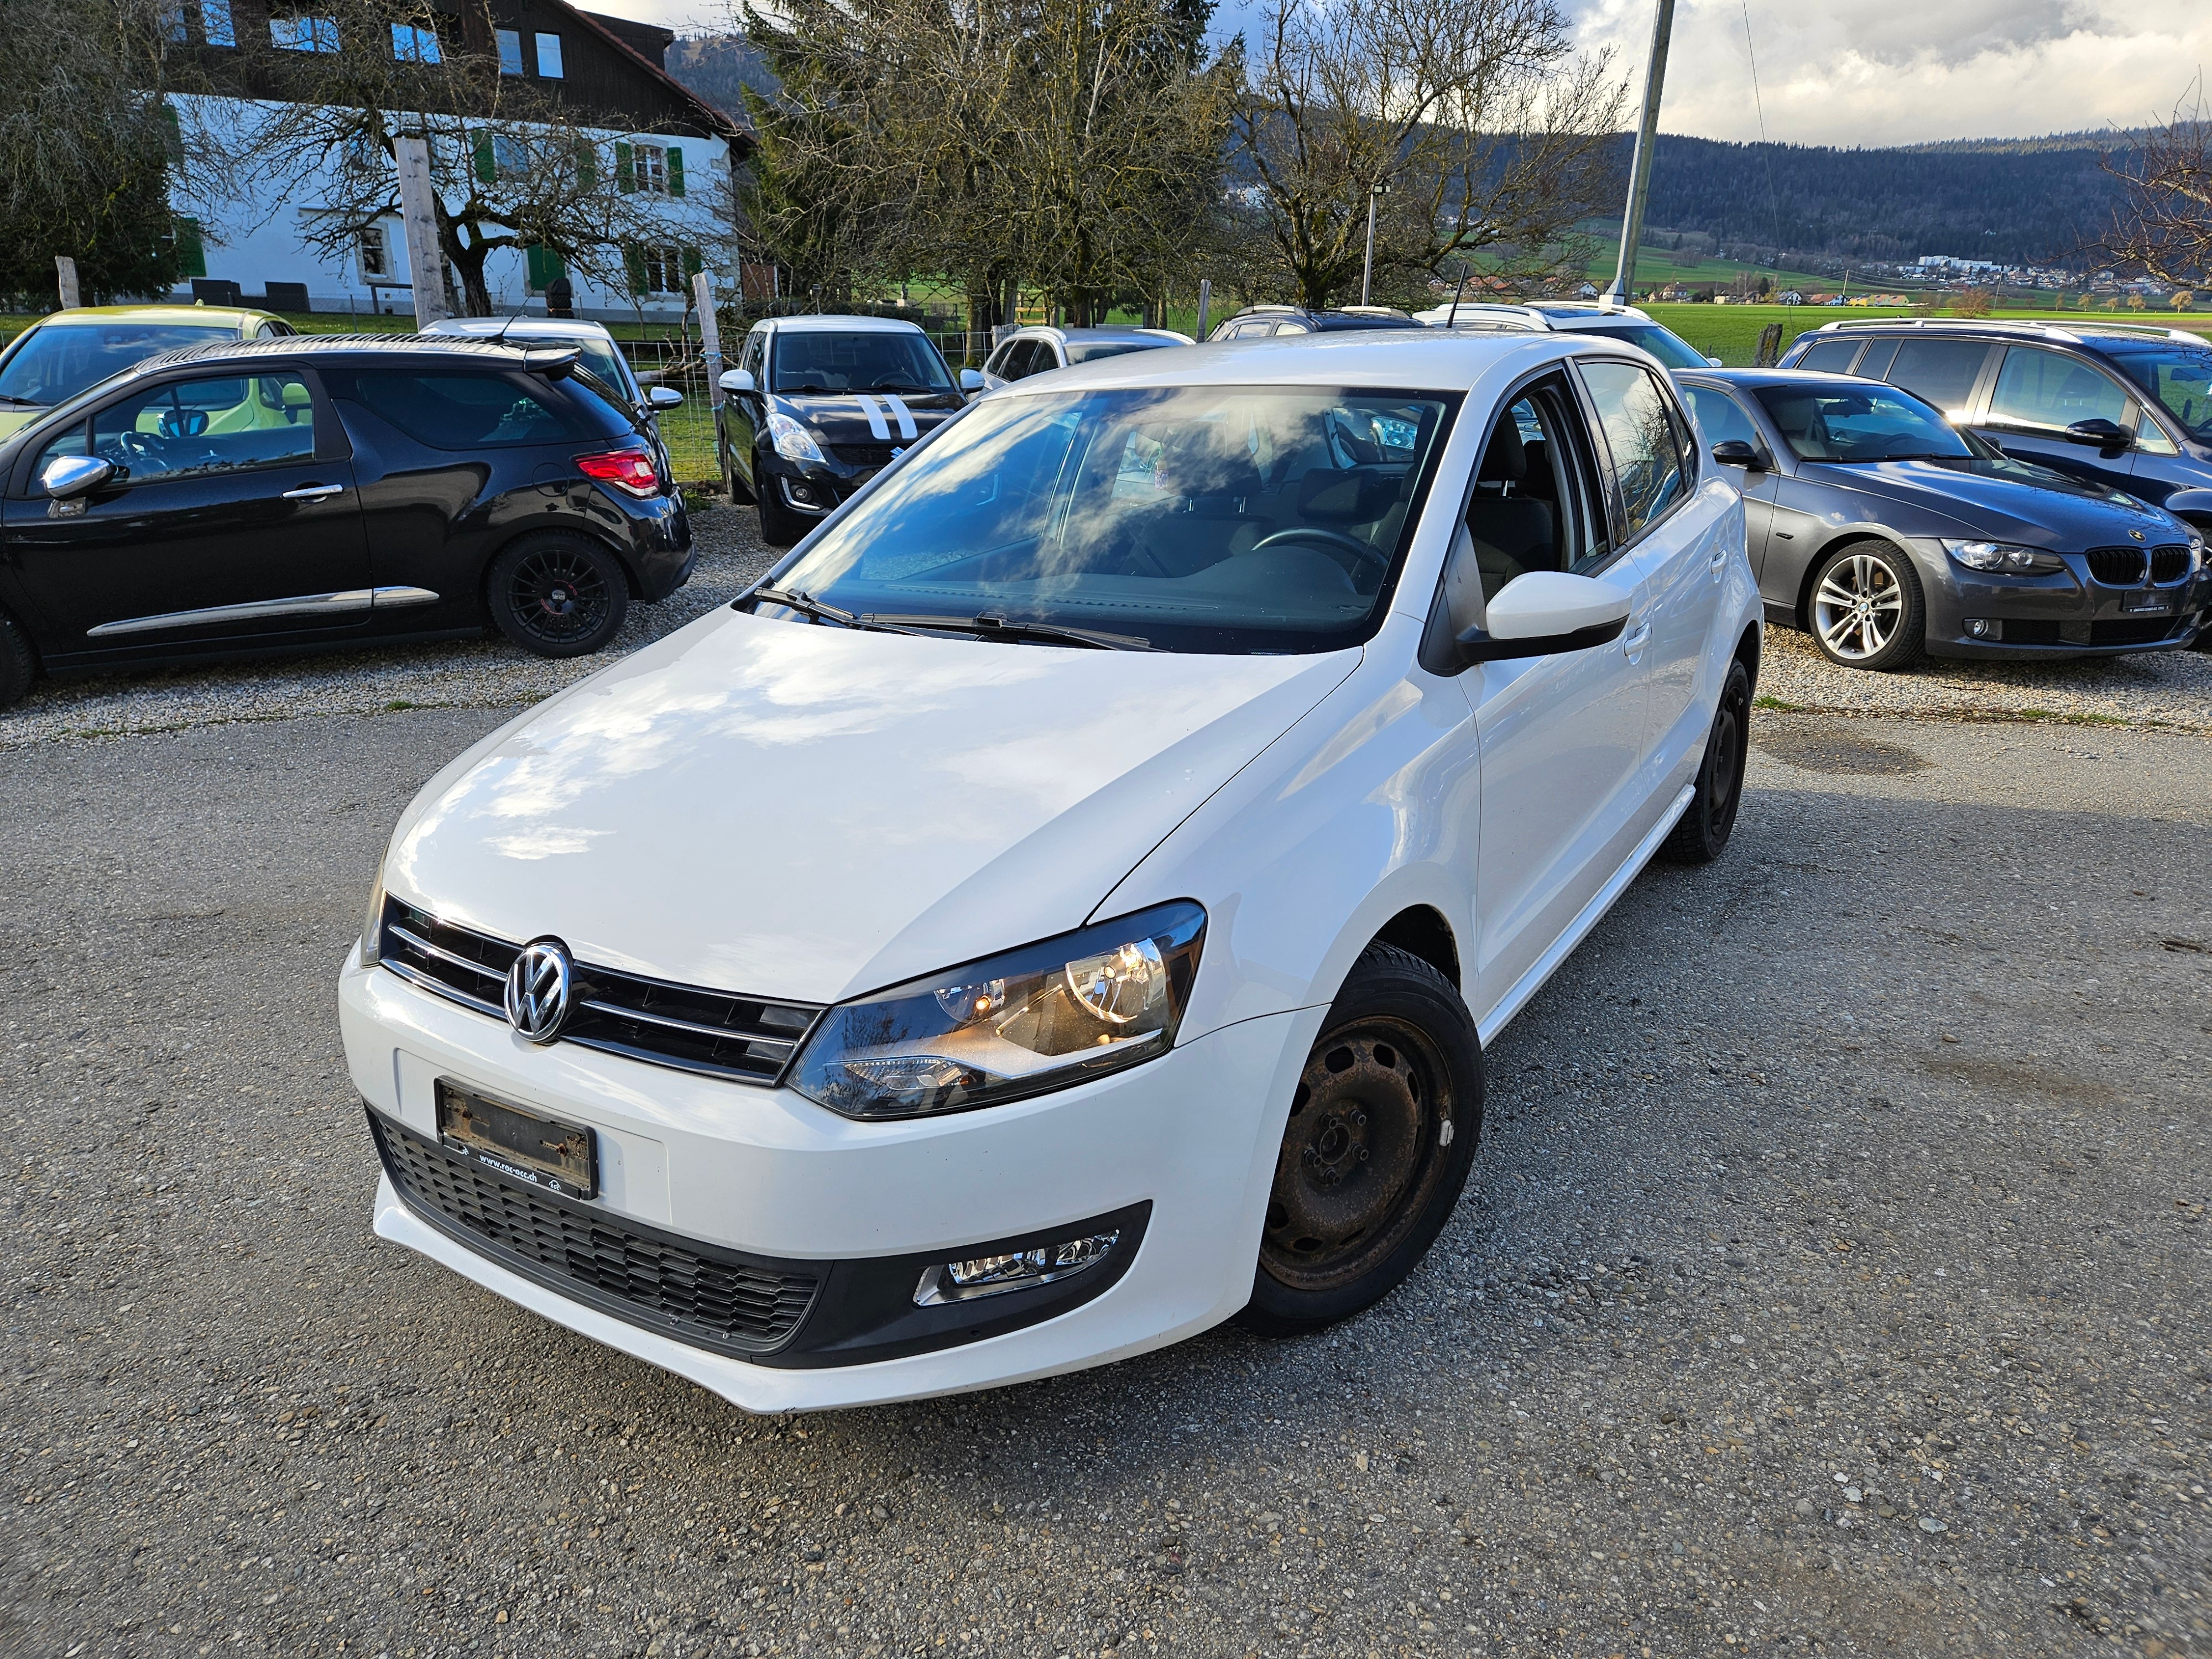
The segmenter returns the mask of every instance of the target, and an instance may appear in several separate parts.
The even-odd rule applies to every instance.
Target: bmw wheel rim
[[[1823,644],[1837,659],[1861,662],[1879,655],[1895,641],[1905,611],[1904,588],[1898,572],[1885,557],[1869,553],[1854,553],[1838,562],[1821,580],[1814,604],[1815,628]]]

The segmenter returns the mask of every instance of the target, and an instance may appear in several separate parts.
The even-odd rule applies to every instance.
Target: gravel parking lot
[[[374,1162],[336,1038],[332,987],[378,848],[416,784],[503,714],[477,707],[353,714],[319,714],[1,751],[0,1151],[8,1343],[0,1366],[0,1653],[46,1655],[1364,1654],[2185,1653],[2212,1651],[2205,1214],[2212,1037],[2212,739],[2166,732],[1764,714],[1738,840],[1716,867],[1652,870],[1494,1048],[1486,1141],[1457,1218],[1411,1283],[1335,1333],[1274,1345],[1226,1329],[1128,1364],[984,1395],[845,1414],[761,1420],[495,1300],[368,1231]]]

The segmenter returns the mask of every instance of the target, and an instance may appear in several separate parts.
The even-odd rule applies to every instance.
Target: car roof
[[[1172,331],[1133,325],[1097,325],[1077,327],[1048,325],[1024,325],[1007,337],[1048,337],[1064,341],[1104,340],[1138,340],[1174,343],[1177,337]]]
[[[427,335],[464,337],[502,337],[507,338],[599,339],[612,342],[611,331],[600,323],[582,319],[515,317],[512,318],[450,318],[439,320],[421,331]]]
[[[1678,379],[1704,380],[1751,389],[1766,386],[1830,384],[1851,387],[1880,385],[1891,391],[1907,390],[1868,378],[1839,373],[1790,368],[1695,368],[1672,371]]]
[[[526,346],[457,335],[337,335],[333,334],[225,342],[176,349],[146,358],[123,373],[141,373],[195,362],[252,362],[271,358],[289,360],[381,356],[471,359],[510,367],[528,367],[534,356]],[[552,355],[541,347],[536,359],[541,362]]]
[[[278,320],[274,314],[252,308],[198,305],[161,304],[158,305],[125,305],[77,307],[57,311],[38,319],[34,326],[78,325],[134,321],[155,326],[228,322],[240,330],[265,320]]]
[[[1533,367],[1571,355],[1596,355],[1615,349],[1594,336],[1565,333],[1452,334],[1441,338],[1433,331],[1413,325],[1388,330],[1338,331],[1248,341],[1201,344],[1175,351],[1130,353],[1078,364],[988,393],[989,398],[1092,389],[1197,386],[1360,386],[1444,392],[1469,390],[1503,362]]]
[[[2166,341],[2198,345],[2208,344],[2203,334],[2154,324],[2084,320],[2081,323],[2020,319],[1965,319],[1909,318],[1831,320],[1797,337],[1799,341],[1850,338],[1896,332],[1948,334],[1994,340],[2033,338],[2063,345],[2088,346]]]
[[[924,332],[918,323],[903,319],[852,315],[811,314],[765,319],[765,323],[780,331],[825,332],[908,331],[920,333]]]

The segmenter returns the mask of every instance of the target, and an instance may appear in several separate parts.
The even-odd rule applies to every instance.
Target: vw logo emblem
[[[519,953],[507,975],[504,1000],[506,1014],[513,1028],[524,1037],[536,1043],[548,1043],[557,1038],[569,1012],[574,973],[574,962],[566,946],[557,939],[547,938],[531,942]]]

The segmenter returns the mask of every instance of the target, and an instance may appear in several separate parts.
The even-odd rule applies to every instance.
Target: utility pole
[[[1617,273],[1607,299],[1622,306],[1632,303],[1638,250],[1643,229],[1675,0],[1658,0],[1641,118],[1633,151],[1629,192],[1625,212]]]
[[[1198,311],[1194,335],[1198,343],[1204,343],[1207,337],[1211,292],[1211,279],[1201,279],[1199,287]]]
[[[1378,179],[1371,185],[1367,220],[1364,260],[1360,301],[1364,307],[1370,303],[1371,281],[1377,204],[1381,197],[1389,191],[1388,181]]]
[[[444,254],[438,232],[437,204],[427,139],[418,135],[402,135],[395,140],[395,155],[415,313],[418,331],[448,316]]]

